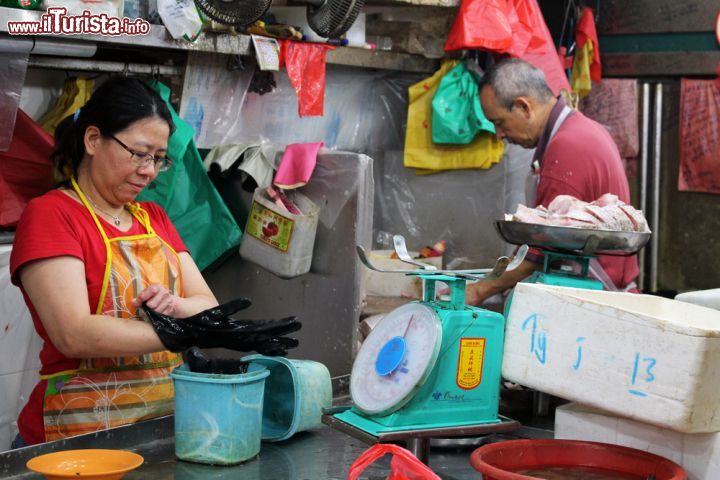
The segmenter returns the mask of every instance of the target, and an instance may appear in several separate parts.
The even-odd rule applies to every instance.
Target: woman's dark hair
[[[175,129],[169,109],[160,95],[144,82],[136,78],[118,77],[109,80],[98,87],[89,100],[78,112],[65,118],[57,127],[55,133],[55,149],[51,156],[53,162],[55,182],[61,186],[68,186],[71,177],[76,176],[78,167],[85,153],[84,140],[85,131],[90,126],[96,126],[104,137],[113,135],[127,128],[135,122],[146,118],[157,117],[168,123],[171,135]]]

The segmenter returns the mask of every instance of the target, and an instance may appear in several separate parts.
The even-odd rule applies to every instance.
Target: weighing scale
[[[596,290],[604,290],[603,282],[590,277],[590,271],[596,255],[609,255],[628,256],[636,253],[647,244],[651,236],[651,232],[625,232],[532,224],[513,221],[496,221],[495,226],[497,231],[506,242],[517,245],[527,245],[543,249],[544,261],[543,269],[536,272],[524,281],[530,283],[540,283],[549,285]],[[510,303],[506,301],[506,311]]]
[[[651,232],[626,232],[535,224],[504,220],[495,222],[495,228],[503,239],[510,244],[531,246],[543,249],[544,259],[543,267],[522,282],[595,290],[605,290],[604,283],[590,276],[591,264],[597,263],[596,255],[609,255],[628,256],[636,253],[645,246],[651,237]],[[549,407],[549,395],[537,391],[533,401],[533,411],[539,415],[546,415]],[[504,313],[506,317],[509,313],[514,291],[505,300]]]
[[[468,280],[482,280],[498,276],[508,269],[515,268],[523,259],[528,247],[520,250],[512,262],[506,257],[500,257],[493,269],[462,270],[438,270],[411,259],[406,254],[404,238],[395,236],[396,250],[400,259],[421,267],[417,270],[382,270],[372,264],[362,247],[357,247],[361,261],[372,270],[417,276],[423,280],[423,299],[402,306],[387,314],[364,341],[354,361],[350,381],[350,391],[354,406],[348,409],[322,418],[325,423],[369,443],[406,440],[408,448],[422,461],[427,462],[430,438],[479,435],[519,429],[519,422],[498,416],[499,393],[505,321],[503,314],[465,305],[465,285]],[[449,300],[436,300],[436,282],[443,282],[450,287]]]

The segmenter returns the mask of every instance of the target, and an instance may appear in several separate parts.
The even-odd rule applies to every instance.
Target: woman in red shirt
[[[14,446],[29,445],[109,428],[172,413],[173,393],[169,372],[182,361],[179,352],[192,346],[263,350],[261,345],[247,341],[254,324],[229,319],[227,315],[250,304],[244,300],[220,307],[165,212],[152,202],[135,202],[135,197],[172,163],[168,156],[168,138],[175,128],[168,107],[155,91],[137,79],[115,78],[100,86],[86,105],[62,122],[56,133],[56,149],[52,156],[59,188],[31,201],[18,224],[10,267],[13,282],[21,288],[37,331],[45,343],[41,351],[41,379],[18,418],[19,434]],[[295,319],[284,319],[272,336],[262,338],[279,348],[265,350],[278,355],[298,342],[277,336],[300,328]],[[149,315],[148,321],[140,321],[143,311]]]

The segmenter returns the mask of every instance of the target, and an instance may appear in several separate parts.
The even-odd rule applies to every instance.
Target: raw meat
[[[609,193],[590,203],[585,202],[569,195],[558,195],[550,204],[547,209],[541,206],[536,208],[529,208],[524,205],[519,205],[517,211],[511,215],[506,215],[506,220],[546,225],[630,232],[650,232],[648,225],[642,212],[619,200],[617,196]]]

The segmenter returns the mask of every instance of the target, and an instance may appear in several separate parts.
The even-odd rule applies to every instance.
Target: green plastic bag
[[[495,134],[494,124],[486,119],[481,107],[478,91],[478,84],[472,72],[470,72],[462,61],[443,77],[432,101],[432,117],[431,122],[433,143],[442,144],[469,144],[482,129]]]
[[[189,250],[199,269],[202,270],[214,263],[239,246],[242,234],[241,230],[209,178],[199,153],[193,141],[194,130],[190,125],[179,117],[169,102],[170,88],[157,81],[153,81],[149,85],[158,92],[168,105],[176,128],[169,140],[168,155],[173,161],[171,168],[159,174],[155,181],[138,196],[138,200],[155,202],[164,208]]]

